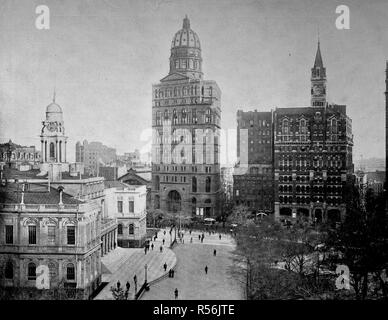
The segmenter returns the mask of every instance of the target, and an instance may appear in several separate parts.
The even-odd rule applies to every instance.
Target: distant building
[[[245,112],[240,109],[237,113],[237,153],[238,163],[234,171],[233,180],[233,184],[234,200],[236,205],[242,204],[246,206],[250,209],[262,212],[273,213],[273,208],[274,194],[273,190],[274,186],[273,175],[273,140],[272,117],[272,112],[263,112],[251,111]]]
[[[76,162],[84,163],[85,171],[89,174],[95,176],[99,176],[99,167],[104,166],[116,161],[116,149],[108,147],[104,145],[100,142],[90,142],[90,144],[87,140],[84,140],[82,145],[80,141],[76,143]]]
[[[146,199],[146,209],[149,210],[152,208],[151,205],[151,172],[150,170],[144,171],[137,171],[133,169],[129,169],[128,172],[118,178],[118,182],[119,181],[132,186],[146,186],[146,192],[147,190]]]
[[[7,165],[22,171],[37,168],[41,160],[41,155],[40,151],[36,150],[35,146],[23,146],[16,144],[10,140],[6,143],[0,144],[0,163],[7,164]]]
[[[99,176],[105,178],[105,180],[111,180],[109,181],[116,180],[117,180],[118,176],[118,167],[114,166],[100,166],[99,169]]]
[[[117,238],[117,245],[123,247],[138,247],[142,245],[145,239],[146,235],[146,186],[140,186],[130,185],[117,181],[105,181],[105,212],[109,213],[110,218],[117,219]]]
[[[221,187],[222,193],[224,197],[223,199],[227,201],[228,201],[232,200],[233,196],[233,174],[234,168],[232,167],[222,167],[220,170]]]

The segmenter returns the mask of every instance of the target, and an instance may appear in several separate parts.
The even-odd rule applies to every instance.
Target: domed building
[[[219,162],[220,142],[221,92],[216,82],[211,80],[204,80],[202,69],[202,55],[199,37],[196,32],[191,29],[190,22],[187,16],[183,19],[183,26],[172,38],[169,63],[170,67],[169,74],[153,86],[152,124],[153,128],[152,162],[152,201],[153,209],[186,216],[211,217],[218,215],[220,187],[220,166]]]
[[[40,134],[41,142],[41,173],[48,172],[50,165],[55,167],[55,164],[66,164],[66,152],[67,138],[65,135],[65,130],[63,118],[63,113],[61,108],[55,101],[55,94],[54,92],[53,101],[46,108],[46,119],[42,123],[41,136]]]

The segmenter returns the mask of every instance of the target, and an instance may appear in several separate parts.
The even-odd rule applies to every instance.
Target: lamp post
[[[146,263],[144,267],[145,269],[145,282],[144,282],[146,285],[147,281],[147,270],[148,266]]]

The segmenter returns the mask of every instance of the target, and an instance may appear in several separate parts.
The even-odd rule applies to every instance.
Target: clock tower
[[[314,64],[313,68],[311,70],[311,106],[316,107],[324,107],[326,104],[326,68],[324,68],[321,55],[320,48],[320,43],[318,40],[318,46]]]
[[[67,137],[65,136],[65,132],[62,109],[55,101],[55,93],[54,91],[53,101],[46,108],[46,119],[42,123],[41,136],[40,134],[41,142],[41,160],[43,167],[47,167],[51,164],[57,163],[66,163],[66,151]]]

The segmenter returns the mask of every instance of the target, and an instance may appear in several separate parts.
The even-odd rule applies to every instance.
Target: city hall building
[[[209,80],[204,80],[202,69],[201,47],[198,35],[191,29],[189,20],[186,16],[183,21],[183,28],[176,33],[172,40],[170,57],[169,74],[153,86],[152,123],[153,130],[152,161],[152,202],[153,208],[166,212],[203,217],[209,217],[217,215],[219,206],[220,182],[220,169],[219,158],[221,104],[220,103],[221,92],[216,82]]]

